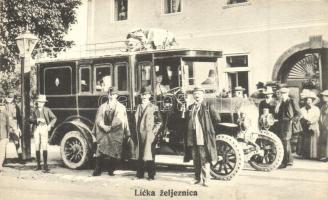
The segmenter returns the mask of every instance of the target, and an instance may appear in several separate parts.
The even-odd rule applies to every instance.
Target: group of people
[[[293,165],[293,158],[292,153],[294,152],[292,146],[291,141],[293,138],[297,138],[295,152],[304,158],[309,159],[315,159],[327,161],[328,145],[327,147],[328,126],[328,90],[323,91],[320,95],[322,96],[321,109],[315,105],[320,103],[319,97],[312,91],[305,88],[301,94],[301,109],[300,106],[300,102],[296,101],[289,93],[289,88],[283,87],[273,93],[272,87],[268,87],[262,94],[265,99],[260,102],[259,109],[260,122],[263,128],[265,119],[271,118],[271,124],[269,124],[268,128],[279,136],[284,146],[284,157],[282,165],[279,167],[284,168]]]
[[[204,101],[204,95],[205,91],[200,87],[196,87],[193,92],[195,103],[190,106],[187,116],[188,120],[187,127],[187,131],[185,136],[186,154],[185,161],[191,160],[191,154],[194,160],[195,172],[195,184],[201,184],[206,187],[209,176],[209,170],[210,162],[215,162],[217,158],[216,150],[215,133],[214,125],[220,121],[220,117],[215,108]],[[93,131],[97,139],[96,164],[92,176],[101,176],[103,163],[105,159],[109,161],[106,166],[108,167],[108,174],[112,177],[120,159],[122,159],[123,144],[131,142],[132,135],[128,125],[128,119],[125,107],[117,101],[117,90],[111,87],[108,92],[108,101],[101,105],[98,110],[95,122],[95,127]],[[152,93],[149,88],[143,87],[140,93],[141,99],[141,103],[136,107],[134,115],[133,123],[135,138],[133,141],[135,146],[133,154],[137,161],[136,177],[140,179],[144,178],[145,170],[148,174],[148,180],[154,180],[156,174],[155,161],[155,139],[162,125],[162,118],[157,106],[153,104],[150,100]]]
[[[1,87],[0,89],[0,174],[3,169],[2,167],[6,157],[6,150],[9,140],[12,140],[14,142],[18,156],[18,162],[24,164],[22,152],[21,135],[21,123],[20,109],[19,102],[15,101],[19,98],[14,96],[14,91],[8,91],[7,96]],[[40,162],[41,153],[40,152],[41,146],[43,151],[43,159],[44,163],[43,168],[43,172],[50,172],[47,163],[48,151],[47,153],[48,135],[49,131],[53,128],[57,119],[50,109],[44,106],[47,101],[45,95],[39,95],[36,101],[36,108],[32,109],[30,121],[33,127],[33,131],[35,144],[37,166],[36,170],[42,170]]]
[[[97,148],[95,154],[95,167],[92,175],[97,176],[101,175],[105,159],[110,162],[106,164],[109,176],[113,176],[125,150],[124,144],[132,144],[130,156],[137,159],[136,177],[140,179],[145,177],[145,171],[147,171],[149,180],[154,180],[156,175],[155,158],[155,139],[162,126],[162,118],[158,107],[151,102],[152,90],[148,87],[143,87],[140,92],[141,102],[136,107],[132,120],[128,118],[126,107],[117,100],[118,90],[114,87],[110,87],[108,91],[108,100],[100,106],[97,112],[94,127],[92,131],[96,138]],[[305,105],[301,109],[299,103],[289,95],[289,89],[285,86],[274,92],[271,87],[267,87],[263,94],[265,98],[259,105],[259,114],[260,122],[268,122],[267,118],[271,119],[270,125],[262,123],[262,128],[268,128],[278,135],[284,145],[284,157],[281,168],[293,165],[291,140],[294,133],[299,133],[297,152],[305,158],[327,160],[328,156],[328,90],[321,92],[322,104],[320,109],[314,104],[319,102],[317,95],[310,91],[302,92],[301,97]],[[207,186],[211,162],[216,163],[217,155],[215,125],[221,121],[219,113],[210,102],[204,100],[204,88],[196,86],[193,91],[194,103],[189,106],[186,115],[186,129],[184,137],[185,149],[185,162],[193,159],[195,172],[195,184]],[[30,121],[33,125],[37,166],[36,170],[41,170],[41,148],[43,155],[43,171],[48,173],[47,156],[48,134],[56,124],[56,117],[50,109],[44,106],[47,101],[45,95],[39,95],[36,101],[36,107],[32,112]],[[0,172],[5,156],[5,152],[9,137],[19,138],[21,134],[18,117],[19,107],[15,103],[10,92],[6,98],[0,90]],[[14,139],[20,159],[21,153],[19,139]],[[131,131],[129,127],[134,127]]]

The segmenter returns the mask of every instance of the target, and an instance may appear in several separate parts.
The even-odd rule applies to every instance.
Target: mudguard
[[[61,140],[67,132],[74,130],[81,132],[88,142],[90,149],[92,149],[92,145],[96,140],[95,136],[92,133],[93,123],[89,120],[83,117],[79,116],[71,116],[58,125],[56,127],[52,132],[51,136],[49,140],[49,143],[53,145],[59,145]]]

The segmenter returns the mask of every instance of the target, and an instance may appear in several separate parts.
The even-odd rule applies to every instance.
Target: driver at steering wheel
[[[154,90],[156,95],[162,95],[166,93],[167,93],[167,92],[169,89],[169,87],[162,84],[163,79],[163,75],[158,72],[156,72],[155,90]]]

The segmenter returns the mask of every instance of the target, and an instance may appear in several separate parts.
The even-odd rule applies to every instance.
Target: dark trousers
[[[113,173],[117,168],[119,164],[119,160],[115,158],[111,157],[109,157],[107,165],[107,168],[109,173]]]
[[[210,175],[210,163],[207,161],[209,160],[204,147],[203,145],[195,145],[193,148],[193,159],[195,174],[195,178],[197,181],[201,181],[206,184]]]
[[[282,163],[282,165],[286,166],[288,164],[293,164],[293,158],[292,153],[290,140],[292,135],[292,123],[290,119],[282,119],[284,120],[279,120],[280,126],[279,138],[281,139],[284,149],[284,157]]]
[[[150,178],[154,178],[156,173],[156,169],[154,160],[146,161],[142,160],[138,160],[137,169],[137,176],[138,178],[142,178],[144,177],[144,173],[146,169],[147,171],[149,179]]]

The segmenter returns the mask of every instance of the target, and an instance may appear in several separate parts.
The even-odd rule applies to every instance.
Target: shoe
[[[40,156],[40,151],[36,151],[36,155],[37,167],[34,171],[38,171],[41,170]]]
[[[156,179],[153,177],[148,177],[147,181],[148,180],[151,181]]]
[[[279,166],[278,169],[283,169],[287,167],[287,165],[283,164]]]
[[[288,163],[287,166],[291,166],[289,167],[293,166],[293,163]]]
[[[101,170],[101,158],[97,157],[96,156],[95,161],[96,161],[95,168],[92,174],[92,176],[100,176],[102,171]]]
[[[50,171],[47,164],[48,151],[46,150],[44,150],[43,153],[44,168],[43,171],[45,173],[49,173]]]
[[[195,184],[199,184],[200,182],[200,180],[197,180],[193,183]]]
[[[45,168],[41,171],[44,173],[50,173],[50,168],[49,170],[48,166],[44,167]]]
[[[25,161],[23,160],[22,153],[19,153],[18,156],[18,163],[21,164],[25,164]]]
[[[203,188],[204,187],[208,187],[209,186],[205,183],[202,183]]]
[[[108,175],[110,176],[114,176],[116,175],[112,172],[108,172]]]

